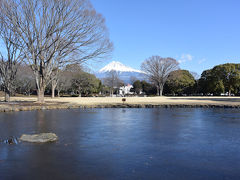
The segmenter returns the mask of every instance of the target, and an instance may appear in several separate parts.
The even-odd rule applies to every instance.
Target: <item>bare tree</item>
[[[55,96],[55,89],[56,89],[60,79],[60,69],[58,68],[55,69],[54,68],[50,77],[51,82],[52,96],[50,97],[54,98]]]
[[[65,93],[69,91],[73,91],[72,82],[75,76],[81,72],[83,71],[83,67],[78,64],[67,64],[63,69],[59,71],[58,80],[58,82],[56,88],[58,93],[58,97],[60,96],[60,92],[62,91],[66,92]]]
[[[104,85],[108,86],[110,89],[110,96],[114,96],[113,95],[114,88],[118,88],[121,84],[123,84],[122,80],[120,80],[119,75],[117,71],[113,71],[113,70],[108,73],[106,78],[104,78]]]
[[[135,81],[139,80],[137,77],[133,76],[131,76],[130,79],[131,84],[133,85]]]
[[[72,87],[75,89],[79,96],[80,97],[82,96],[82,92],[83,94],[86,90],[87,89],[92,86],[92,82],[90,78],[91,78],[90,74],[86,73],[82,71],[83,72],[80,72],[73,77],[72,82]]]
[[[178,66],[179,64],[175,59],[171,58],[163,58],[159,56],[153,56],[143,62],[141,66],[142,70],[146,73],[147,78],[148,76],[149,81],[153,83],[157,88],[157,94],[160,96],[162,96],[164,85],[170,73],[171,72],[178,69],[179,68]]]
[[[112,50],[112,45],[109,41],[104,19],[101,15],[96,12],[88,0],[24,0],[2,0],[1,8],[0,11],[6,15],[5,21],[14,32],[18,35],[20,44],[19,44],[24,50],[26,61],[31,67],[34,72],[38,91],[38,102],[44,102],[44,92],[47,85],[51,81],[51,77],[53,70],[68,63],[79,63],[93,59],[104,57]]]
[[[193,76],[195,80],[197,80],[201,77],[200,76],[197,72],[192,72],[194,71],[190,72],[192,76]]]
[[[18,43],[18,39],[17,35],[13,32],[11,28],[8,28],[8,27],[4,21],[3,20],[4,16],[1,12],[0,17],[0,37],[2,41],[3,47],[4,47],[2,52],[0,52],[0,73],[3,89],[4,87],[5,95],[5,101],[8,102],[10,101],[10,96],[12,92],[14,89],[14,85],[16,78],[17,70],[22,60],[21,54],[21,50],[17,44]]]
[[[60,95],[61,91],[67,89],[66,87],[71,87],[69,86],[71,85],[67,86],[66,82],[67,83],[66,79],[68,79],[64,76],[62,76],[63,74],[62,70],[59,74],[59,78],[56,88],[57,92],[57,96],[60,97]]]
[[[17,93],[28,95],[30,96],[32,92],[36,91],[36,84],[34,74],[32,70],[28,65],[23,64],[18,67],[18,68],[16,80],[16,83],[14,83],[16,90]]]

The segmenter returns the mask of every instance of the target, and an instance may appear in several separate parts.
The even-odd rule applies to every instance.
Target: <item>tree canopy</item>
[[[171,72],[168,77],[166,84],[166,89],[172,94],[176,94],[180,95],[185,94],[191,94],[193,90],[193,88],[195,84],[195,80],[193,76],[189,71],[185,70],[177,70],[172,72]]]
[[[216,95],[220,95],[221,93],[225,93],[227,92],[230,96],[232,92],[233,93],[237,93],[239,92],[240,82],[240,64],[227,63],[227,64],[218,65],[211,69],[207,70],[205,70],[202,74],[200,79],[199,80],[199,92],[206,94],[210,93]]]

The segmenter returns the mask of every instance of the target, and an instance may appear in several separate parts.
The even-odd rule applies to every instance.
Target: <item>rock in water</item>
[[[39,134],[35,134],[31,135],[23,134],[20,138],[21,141],[29,142],[34,143],[40,143],[53,142],[58,140],[58,138],[56,134],[52,133],[43,133]]]

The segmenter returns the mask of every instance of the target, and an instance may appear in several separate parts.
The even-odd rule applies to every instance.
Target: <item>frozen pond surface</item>
[[[0,179],[93,179],[184,179],[208,179],[212,180],[227,179],[240,179],[240,111],[236,109],[172,108],[173,109],[157,108],[151,109],[115,109],[59,110],[26,112],[0,113],[0,139],[5,139],[11,136],[19,137],[23,134],[31,134],[47,132],[52,132],[57,134],[59,138],[58,142],[45,144],[34,144],[22,142],[16,145],[11,145],[0,143]]]

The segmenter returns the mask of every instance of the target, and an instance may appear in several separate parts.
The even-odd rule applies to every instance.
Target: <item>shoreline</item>
[[[52,99],[50,98],[46,98],[46,102],[44,104],[40,104],[36,103],[36,97],[13,97],[11,103],[6,103],[2,101],[0,103],[0,112],[9,112],[26,111],[43,110],[66,109],[72,109],[103,108],[234,108],[240,109],[240,97],[125,97],[127,101],[124,103],[122,103],[122,98],[118,97],[108,97],[100,98],[96,97],[90,98],[81,97],[67,98],[56,98]]]

